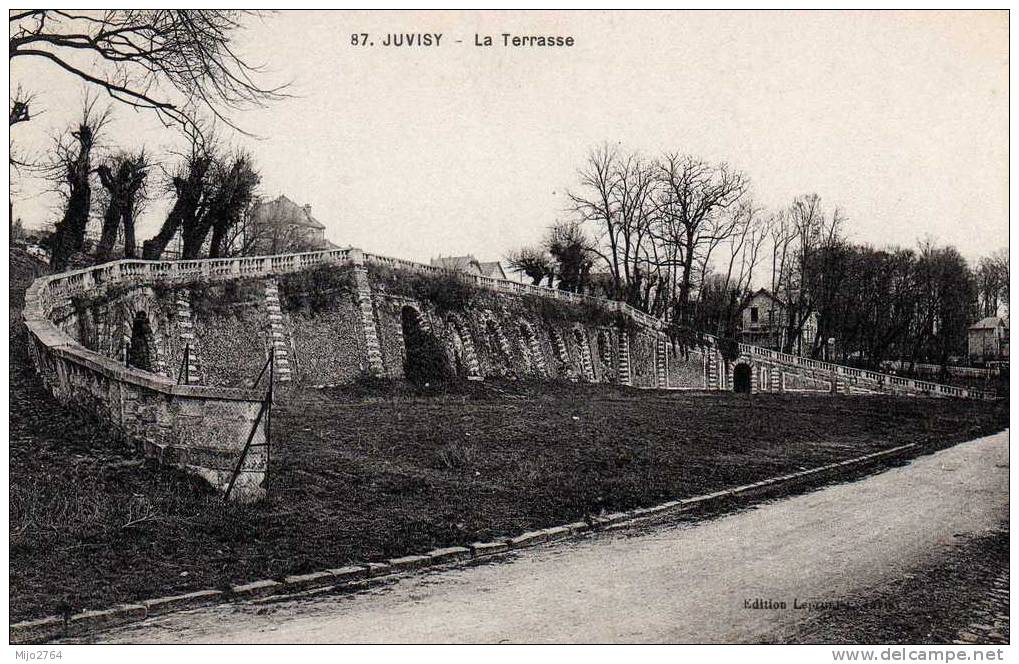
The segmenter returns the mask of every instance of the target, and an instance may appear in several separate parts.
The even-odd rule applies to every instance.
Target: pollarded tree
[[[547,278],[551,287],[555,274],[554,262],[546,249],[542,247],[524,247],[509,254],[506,260],[511,270],[524,275],[531,279],[534,285],[541,285],[541,282]]]
[[[134,154],[121,152],[110,157],[96,169],[100,181],[106,192],[106,204],[101,235],[96,251],[96,262],[105,262],[111,259],[112,250],[120,230],[124,232],[124,257],[135,258],[135,244],[134,219],[144,201],[144,188],[149,166],[144,150]]]
[[[574,292],[583,292],[588,283],[589,275],[594,262],[594,255],[591,243],[578,222],[559,222],[550,229],[546,241],[547,250],[555,262],[555,268],[558,279],[558,287],[562,290]]]
[[[207,144],[193,140],[190,152],[183,156],[169,176],[168,190],[174,197],[174,202],[157,235],[143,243],[143,258],[147,260],[158,260],[169,243],[179,232],[182,236],[185,244],[185,251],[197,255],[194,238],[197,234],[197,227],[208,190],[210,173],[213,165],[213,156],[207,148]],[[197,243],[197,250],[201,249],[201,243]]]
[[[212,190],[205,213],[206,223],[212,230],[209,256],[214,258],[227,256],[230,252],[229,242],[232,229],[241,223],[255,196],[255,192],[261,180],[259,173],[255,170],[251,156],[245,152],[241,152],[224,160],[219,160],[215,166],[212,178]]]
[[[56,225],[51,256],[51,266],[58,271],[64,269],[73,255],[83,250],[92,200],[91,176],[92,172],[92,154],[99,136],[109,117],[109,109],[102,111],[96,109],[94,98],[86,98],[81,117],[76,126],[57,139],[51,162],[45,167],[46,176],[55,184],[64,201],[64,210],[62,218]]]
[[[183,157],[170,177],[170,189],[176,199],[158,234],[144,243],[143,258],[157,260],[171,240],[179,233],[182,240],[181,258],[188,259],[200,258],[208,242],[210,257],[221,257],[233,253],[235,236],[232,230],[241,222],[252,201],[260,179],[249,154],[242,152],[232,155],[217,154],[211,142],[194,141],[190,153]]]

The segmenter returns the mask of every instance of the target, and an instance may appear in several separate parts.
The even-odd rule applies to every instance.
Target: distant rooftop
[[[507,279],[506,275],[499,261],[480,262],[475,256],[469,254],[464,256],[455,256],[432,258],[430,262],[431,266],[501,279]]]
[[[286,223],[321,230],[326,227],[311,215],[311,205],[299,205],[281,193],[277,198],[268,201],[264,200],[256,204],[252,213],[258,221],[277,223]]]
[[[1007,321],[1001,317],[993,316],[989,317],[986,317],[969,327],[969,329],[993,329],[1001,326],[1008,328],[1009,326]]]

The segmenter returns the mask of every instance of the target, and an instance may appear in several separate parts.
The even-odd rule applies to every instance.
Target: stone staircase
[[[290,382],[292,378],[292,369],[286,330],[283,320],[279,297],[277,282],[273,278],[265,281],[265,301],[269,324],[269,339],[274,362],[275,380],[281,383]]]
[[[177,292],[176,302],[176,322],[179,332],[179,337],[182,347],[188,347],[187,383],[204,384],[203,369],[199,351],[198,341],[194,326],[190,300],[190,290],[182,289]],[[183,381],[183,376],[177,376],[178,380]]]
[[[362,327],[364,334],[368,367],[369,372],[375,376],[381,376],[384,372],[384,366],[375,317],[367,271],[363,268],[354,268],[354,275],[357,288],[357,298],[361,316]]]
[[[618,377],[620,384],[627,386],[632,386],[632,379],[630,369],[630,357],[629,334],[625,329],[620,332],[619,341],[619,350]]]

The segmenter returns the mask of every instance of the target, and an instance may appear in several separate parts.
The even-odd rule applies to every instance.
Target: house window
[[[751,323],[759,323],[759,312],[758,307],[751,307],[750,312],[751,319]]]

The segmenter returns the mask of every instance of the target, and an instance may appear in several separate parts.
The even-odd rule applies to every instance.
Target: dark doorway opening
[[[745,393],[749,394],[751,391],[751,367],[747,364],[738,364],[734,367],[733,384],[733,391],[739,393]]]
[[[150,323],[146,311],[140,311],[135,314],[132,324],[131,342],[128,350],[127,365],[151,372],[153,368],[154,342]]]
[[[609,342],[608,336],[605,331],[599,331],[597,338],[599,357],[605,368],[611,368],[611,348]]]
[[[434,336],[424,329],[420,313],[414,307],[404,306],[401,311],[401,325],[405,350],[404,372],[407,379],[413,383],[418,384],[441,381],[447,378],[450,371],[444,351]]]

